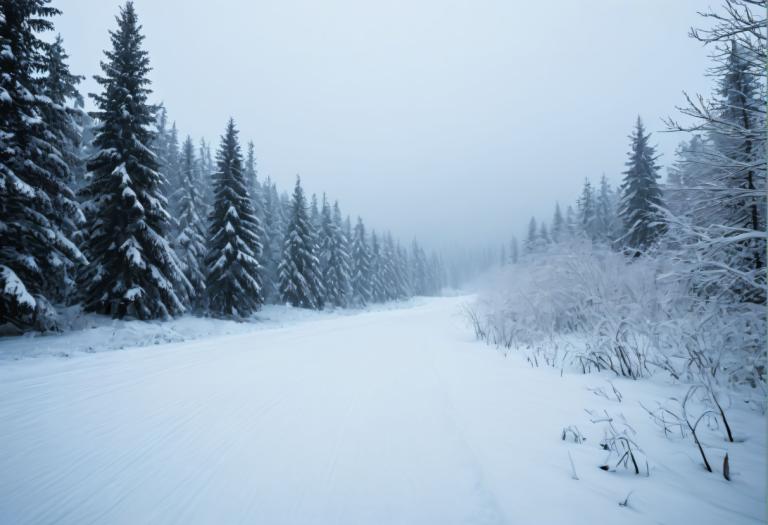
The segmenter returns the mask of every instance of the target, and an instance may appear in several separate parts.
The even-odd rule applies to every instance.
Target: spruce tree
[[[181,162],[181,154],[177,127],[174,121],[168,134],[167,152],[166,165],[162,167],[161,171],[166,179],[166,193],[169,197],[169,202],[168,209],[174,221],[178,215],[178,203],[175,198],[176,190],[182,185]]]
[[[616,213],[616,205],[614,193],[604,174],[601,178],[599,190],[596,197],[595,208],[595,219],[596,239],[611,245],[618,235],[618,219]]]
[[[575,236],[577,231],[576,219],[576,215],[571,204],[566,208],[565,225],[565,229],[567,236],[571,238]]]
[[[597,222],[595,196],[594,190],[589,179],[585,178],[581,194],[577,202],[578,210],[578,219],[581,231],[587,238],[594,241],[597,237]]]
[[[346,238],[343,232],[341,220],[341,214],[337,201],[332,210],[324,195],[321,214],[322,233],[320,237],[322,241],[320,252],[320,259],[322,271],[326,303],[339,307],[346,307],[350,300],[350,274],[351,270]]]
[[[551,237],[552,241],[556,243],[562,241],[566,232],[566,225],[560,208],[559,203],[556,203],[555,209],[553,217],[551,233]]]
[[[358,217],[353,236],[351,249],[352,267],[351,283],[353,296],[355,303],[359,306],[364,306],[372,302],[371,275],[371,256],[364,224],[361,218]]]
[[[529,223],[527,236],[525,242],[525,247],[527,252],[530,253],[534,251],[538,247],[538,243],[539,237],[538,238],[537,224],[535,218],[536,217],[532,217]]]
[[[663,205],[661,189],[656,181],[659,177],[656,163],[657,157],[654,149],[649,143],[650,134],[646,133],[640,117],[638,117],[635,129],[631,137],[631,147],[624,180],[621,188],[622,194],[619,211],[619,216],[622,220],[625,232],[622,239],[623,243],[630,249],[638,251],[644,250],[654,243],[664,230],[661,213],[657,209]]]
[[[551,240],[548,229],[546,223],[542,222],[539,229],[539,240],[542,245],[550,244]]]
[[[283,205],[275,184],[268,177],[263,185],[264,193],[264,225],[266,240],[262,259],[265,269],[264,275],[265,297],[272,302],[279,302],[281,298],[278,287],[278,268],[282,258],[282,251],[285,235],[285,221]]]
[[[323,308],[323,301],[324,293],[316,243],[316,234],[308,212],[306,199],[298,176],[291,203],[289,219],[283,247],[282,258],[278,269],[279,289],[282,301],[296,307],[319,309]]]
[[[202,218],[202,212],[204,208],[200,191],[197,185],[197,164],[192,139],[188,136],[183,144],[180,162],[180,185],[175,194],[175,200],[178,204],[177,227],[177,232],[174,244],[185,274],[192,287],[189,299],[191,309],[199,311],[203,306],[205,287],[205,269],[204,258],[206,254],[205,233],[205,224]]]
[[[386,286],[384,272],[384,263],[378,236],[376,232],[372,231],[370,236],[371,240],[370,249],[371,259],[371,294],[373,302],[383,302],[387,300]]]
[[[40,34],[53,29],[51,19],[60,12],[49,6],[49,0],[17,0],[3,2],[0,14],[0,149],[0,324],[8,323],[20,329],[51,329],[57,326],[57,317],[51,303],[60,293],[62,268],[86,262],[70,238],[65,222],[77,220],[77,204],[69,185],[72,175],[66,154],[58,148],[65,147],[61,133],[68,124],[62,120],[50,123],[46,117],[65,116],[57,104],[46,95],[45,83],[56,71],[45,71],[51,66],[53,49],[40,38]]]
[[[85,171],[84,163],[80,155],[82,139],[82,129],[86,123],[85,113],[82,109],[83,99],[77,87],[83,77],[71,74],[67,62],[68,56],[64,48],[62,38],[58,35],[47,50],[44,67],[46,73],[41,79],[43,96],[49,99],[40,105],[41,116],[48,129],[49,142],[57,153],[48,158],[51,172],[57,173],[62,182],[72,189],[78,186]],[[57,227],[70,239],[77,239],[80,228],[85,220],[79,206],[75,204],[71,194],[65,198],[59,198],[54,202],[58,210],[54,218]],[[66,258],[61,258],[59,263],[55,265],[49,279],[47,294],[56,301],[66,301],[73,288],[77,268]]]
[[[148,127],[154,122],[154,107],[147,103],[150,82],[147,76],[150,69],[147,52],[142,49],[143,35],[132,2],[127,2],[117,18],[118,29],[111,33],[112,50],[104,52],[108,60],[101,65],[105,75],[96,77],[104,92],[92,96],[98,109],[93,115],[99,122],[94,142],[99,151],[87,164],[92,176],[90,184],[84,188],[88,224],[85,236],[87,253],[90,263],[80,277],[86,310],[121,318],[127,315],[141,319],[163,318],[184,312],[183,304],[191,288],[181,269],[178,259],[166,240],[169,218],[156,157],[147,146],[152,143],[153,134]]]
[[[206,289],[208,312],[217,317],[243,319],[259,309],[263,301],[261,267],[259,261],[262,250],[263,231],[255,211],[244,175],[238,135],[234,120],[230,118],[217,153],[217,171],[213,178],[214,202],[209,218],[208,251],[205,260],[207,270]]]

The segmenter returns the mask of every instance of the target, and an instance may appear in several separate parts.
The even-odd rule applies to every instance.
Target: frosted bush
[[[647,256],[631,258],[604,247],[585,242],[572,242],[551,246],[546,250],[522,258],[518,264],[508,265],[493,274],[472,310],[472,318],[478,337],[507,349],[524,347],[541,348],[542,341],[571,336],[580,343],[568,355],[568,364],[582,371],[610,370],[621,376],[637,378],[661,369],[678,379],[697,381],[704,374],[713,378],[726,377],[731,381],[751,383],[764,380],[765,362],[763,351],[766,330],[764,306],[703,298],[690,293],[686,281],[669,277],[690,271],[684,263],[666,256]]]

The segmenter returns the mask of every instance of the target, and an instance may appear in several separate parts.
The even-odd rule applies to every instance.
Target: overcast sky
[[[523,232],[531,214],[549,220],[554,202],[573,203],[585,177],[620,180],[635,115],[641,114],[652,132],[664,129],[659,117],[670,115],[682,100],[682,90],[709,93],[711,83],[704,75],[707,51],[686,36],[690,26],[700,23],[695,11],[707,8],[708,0],[581,0],[577,1],[325,0],[135,0],[151,57],[154,98],[164,102],[182,133],[218,140],[229,115],[236,119],[243,139],[255,141],[261,176],[271,175],[283,189],[290,189],[298,172],[310,192],[327,191],[349,213],[362,215],[373,228],[387,228],[406,242],[414,236],[433,246],[501,240]],[[84,90],[97,89],[90,77],[97,72],[120,2],[113,0],[74,0],[54,2],[65,11],[56,23],[69,52],[73,71],[88,76]],[[653,133],[666,165],[680,136]]]

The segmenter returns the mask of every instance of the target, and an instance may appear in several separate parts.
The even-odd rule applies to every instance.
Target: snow
[[[3,283],[3,294],[7,296],[13,297],[14,301],[24,308],[35,310],[36,302],[33,296],[27,291],[26,287],[22,281],[12,269],[4,265],[0,265],[0,282]],[[33,259],[34,266],[36,265]]]
[[[616,524],[675,523],[719,524],[760,523],[765,519],[765,419],[736,396],[727,410],[740,442],[726,443],[716,428],[702,435],[715,465],[728,450],[733,481],[705,472],[690,442],[666,438],[639,405],[652,406],[686,389],[655,380],[613,380],[623,400],[616,400],[606,374],[576,375],[549,368],[531,368],[520,354],[502,354],[476,341],[461,311],[472,297],[424,299],[354,315],[270,306],[258,314],[265,322],[233,323],[186,317],[165,323],[103,321],[103,325],[54,337],[30,337],[0,340],[0,355],[18,357],[27,349],[39,358],[0,362],[0,523],[336,523],[535,523]],[[607,411],[620,429],[629,428],[648,459],[650,477],[599,470],[607,453],[598,446],[607,423],[591,423],[587,408],[597,415]],[[89,341],[95,349],[206,335],[203,339],[92,355],[71,354]],[[562,428],[575,424],[588,439],[582,444],[561,441]],[[579,480],[573,479],[570,457]]]

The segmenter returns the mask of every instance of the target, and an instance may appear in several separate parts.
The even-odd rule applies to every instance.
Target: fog
[[[700,23],[696,11],[708,7],[702,0],[596,0],[569,2],[398,0],[385,2],[285,0],[273,1],[229,0],[135,0],[152,63],[153,101],[163,101],[182,133],[217,141],[229,116],[236,118],[243,139],[255,141],[261,178],[269,175],[287,190],[298,172],[311,193],[325,191],[353,216],[361,214],[374,229],[389,229],[403,241],[415,237],[432,246],[497,242],[522,233],[531,214],[549,221],[554,202],[573,203],[586,176],[596,180],[604,173],[615,183],[619,182],[628,147],[628,137],[637,114],[643,117],[667,165],[680,137],[664,133],[661,117],[673,114],[685,91],[710,93],[705,49],[686,35],[690,26]],[[91,76],[97,72],[120,1],[78,0],[60,4],[65,13],[56,23],[71,57],[72,71],[88,76],[83,90],[97,90]]]

